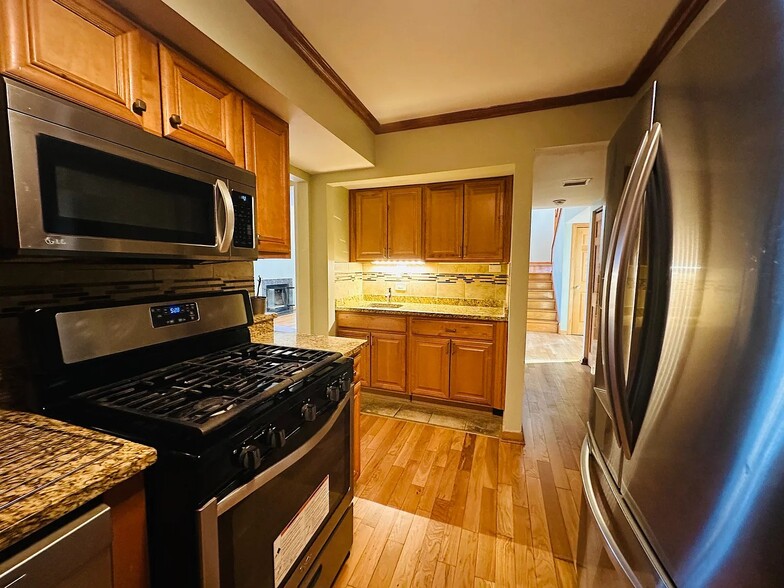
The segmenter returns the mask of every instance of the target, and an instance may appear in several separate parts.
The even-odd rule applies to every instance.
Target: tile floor
[[[362,413],[433,425],[495,437],[500,437],[502,426],[502,417],[487,412],[443,405],[436,405],[429,403],[379,395],[363,390],[361,397],[361,409]]]

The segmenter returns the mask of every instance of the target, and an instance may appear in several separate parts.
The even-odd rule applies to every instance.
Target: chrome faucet
[[[392,292],[391,288],[388,288],[388,291],[386,295],[386,299],[387,303],[391,303],[392,293]]]

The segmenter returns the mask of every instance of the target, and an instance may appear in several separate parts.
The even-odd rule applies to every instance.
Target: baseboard
[[[525,445],[524,435],[522,431],[502,431],[500,437],[502,441],[505,441]]]

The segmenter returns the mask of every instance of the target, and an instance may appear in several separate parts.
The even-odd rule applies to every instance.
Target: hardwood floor
[[[575,363],[530,364],[526,368],[526,447],[471,433],[371,415],[361,415],[362,474],[356,486],[354,548],[335,584],[339,587],[376,588],[413,586],[430,587],[566,587],[576,585],[574,566],[581,488],[578,459],[587,412],[591,379],[587,368]]]
[[[296,312],[283,315],[279,316],[274,319],[274,330],[280,332],[296,332]]]
[[[583,357],[583,337],[579,335],[569,335],[528,331],[526,335],[526,363],[570,362],[581,361]]]

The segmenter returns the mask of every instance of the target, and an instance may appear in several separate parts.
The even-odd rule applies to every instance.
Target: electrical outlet
[[[407,290],[407,286],[405,283],[399,282],[395,284],[395,291],[398,292],[404,292]]]
[[[489,264],[488,269],[489,273],[499,273],[503,270],[501,264]]]

